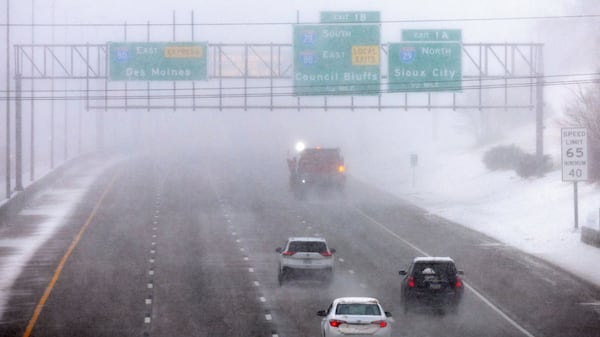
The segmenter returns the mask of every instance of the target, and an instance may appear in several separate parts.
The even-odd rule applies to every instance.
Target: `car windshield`
[[[456,274],[456,270],[453,264],[445,262],[420,262],[415,264],[413,270],[413,275],[416,277],[421,277],[434,276],[440,278],[446,279]]]
[[[338,304],[336,310],[335,314],[340,315],[380,315],[381,313],[378,305],[374,304],[352,303],[350,304]]]
[[[294,241],[290,242],[288,250],[294,252],[303,252],[318,253],[322,253],[327,251],[327,246],[324,242],[306,241]]]

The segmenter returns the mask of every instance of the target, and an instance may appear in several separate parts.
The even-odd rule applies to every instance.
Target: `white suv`
[[[327,310],[318,311],[317,315],[322,317],[321,326],[322,336],[327,337],[352,335],[390,337],[391,333],[390,318],[392,313],[384,311],[378,300],[374,298],[362,297],[342,297],[334,300]]]
[[[285,244],[284,248],[277,248],[276,252],[280,253],[279,264],[278,279],[280,285],[291,276],[295,275],[302,276],[317,273],[323,276],[324,280],[330,282],[333,276],[334,261],[333,254],[336,249],[329,249],[325,239],[318,237],[290,237]]]

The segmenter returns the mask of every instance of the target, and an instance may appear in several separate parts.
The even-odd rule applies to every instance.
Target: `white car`
[[[278,280],[280,285],[290,277],[317,274],[322,277],[327,281],[331,281],[333,275],[334,263],[333,255],[336,249],[329,249],[326,240],[320,237],[290,237],[286,242],[284,248],[277,248],[276,252],[280,253],[279,262]]]
[[[317,315],[323,317],[321,324],[322,337],[353,335],[353,337],[370,336],[380,336],[391,337],[391,331],[390,321],[391,313],[385,312],[377,299],[368,297],[346,297],[335,299],[327,310],[318,311]]]

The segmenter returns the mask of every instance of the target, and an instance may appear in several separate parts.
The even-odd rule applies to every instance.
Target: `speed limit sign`
[[[562,170],[562,177],[563,181],[584,181],[588,179],[588,165],[587,132],[587,128],[561,128]]]

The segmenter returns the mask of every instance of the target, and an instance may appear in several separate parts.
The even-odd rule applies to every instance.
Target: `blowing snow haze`
[[[600,195],[595,184],[562,182],[560,137],[566,108],[576,94],[598,80],[600,2],[590,0],[416,1],[280,1],[2,0],[0,19],[0,205],[0,336],[228,336],[261,337],[338,336],[348,331],[377,336],[600,336],[600,248],[580,242],[583,224],[596,224]],[[534,157],[545,172],[524,176],[516,169],[491,169],[485,155],[499,149],[522,159]],[[338,13],[339,18],[376,16],[375,23],[329,22],[325,13]],[[580,228],[573,225],[573,188],[579,189]],[[496,157],[494,164],[510,166],[514,158]],[[309,148],[301,152],[294,148],[300,140]]]

